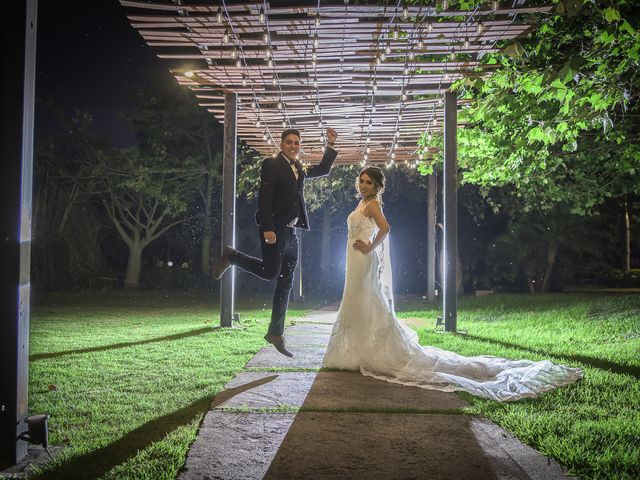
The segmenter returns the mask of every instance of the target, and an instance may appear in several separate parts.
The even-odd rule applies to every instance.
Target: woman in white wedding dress
[[[386,179],[378,167],[368,167],[360,172],[356,185],[361,200],[358,206],[347,218],[348,234],[344,293],[323,363],[324,368],[359,371],[365,375],[392,382],[443,391],[466,391],[475,395],[500,401],[511,401],[526,397],[534,397],[539,393],[576,381],[583,377],[580,369],[557,365],[549,361],[512,360],[490,356],[465,357],[439,348],[420,346],[417,333],[399,321],[394,314],[388,235],[390,228],[381,208],[381,197]]]

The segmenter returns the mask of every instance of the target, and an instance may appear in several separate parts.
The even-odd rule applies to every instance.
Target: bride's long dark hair
[[[366,174],[373,181],[376,188],[376,197],[379,203],[383,206],[382,198],[381,196],[385,189],[386,180],[384,175],[381,169],[375,166],[371,166],[365,168],[360,171],[355,183],[356,183],[357,197],[362,199],[362,196],[359,191],[359,181],[362,175]]]

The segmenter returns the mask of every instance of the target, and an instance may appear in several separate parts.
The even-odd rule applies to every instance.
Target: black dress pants
[[[273,297],[272,314],[268,332],[274,335],[282,335],[284,331],[284,324],[289,298],[293,283],[294,272],[298,261],[298,240],[296,230],[290,227],[282,227],[275,230],[277,239],[275,244],[267,244],[264,239],[264,230],[259,228],[259,233],[262,255],[262,259],[249,256],[241,252],[234,252],[229,257],[231,264],[264,280],[276,280]]]

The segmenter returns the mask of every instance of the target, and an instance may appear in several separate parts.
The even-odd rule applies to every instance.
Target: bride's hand
[[[353,245],[354,248],[364,254],[367,254],[371,252],[371,243],[367,243],[361,240],[356,240]]]

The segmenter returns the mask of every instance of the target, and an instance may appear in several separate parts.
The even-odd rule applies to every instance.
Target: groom
[[[293,282],[293,276],[298,260],[298,239],[296,228],[309,229],[303,190],[305,179],[324,176],[329,173],[338,153],[334,149],[337,136],[336,131],[328,127],[327,132],[328,145],[319,164],[305,170],[297,158],[300,150],[300,132],[295,129],[287,129],[282,132],[280,152],[276,157],[269,157],[263,160],[261,172],[256,220],[259,230],[262,259],[251,257],[230,247],[226,247],[214,266],[213,275],[218,280],[232,264],[265,280],[277,280],[273,296],[272,316],[268,331],[264,338],[281,353],[289,357],[294,356],[286,347],[283,335],[286,311]]]

